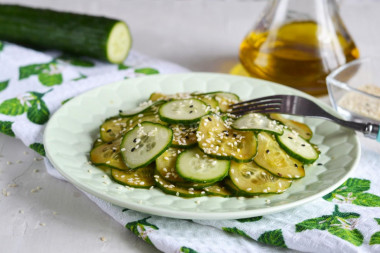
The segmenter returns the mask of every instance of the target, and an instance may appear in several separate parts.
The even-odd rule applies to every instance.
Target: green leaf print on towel
[[[247,218],[237,219],[237,221],[242,223],[249,222],[254,222],[262,219],[262,216],[259,216],[255,217]]]
[[[40,143],[34,143],[30,145],[29,146],[29,147],[38,153],[42,156],[45,156],[46,155],[44,147],[44,145]]]
[[[376,207],[380,207],[380,196],[375,195],[370,193],[364,193],[370,189],[370,180],[355,178],[349,178],[348,180],[332,192],[322,197],[326,200],[331,202],[346,203],[353,204],[361,206]]]
[[[5,121],[0,121],[0,132],[6,134],[6,135],[14,137],[15,135],[12,129],[12,124],[15,122]]]
[[[122,63],[118,65],[118,70],[123,70],[128,69],[131,67],[126,65],[125,65]]]
[[[51,89],[44,93],[33,92],[29,92],[25,95],[16,98],[12,98],[7,100],[0,104],[0,113],[11,116],[15,116],[20,115],[27,112],[27,117],[31,122],[42,125],[42,124],[46,123],[49,118],[50,114],[49,110],[46,105],[42,98],[45,94],[51,91]]]
[[[0,113],[3,114],[13,116],[20,115],[24,113],[28,108],[27,104],[21,99],[21,100],[18,98],[13,98],[3,101],[0,105]]]
[[[87,77],[87,76],[81,73],[80,72],[80,76],[71,80],[76,81],[78,81],[84,79],[88,78]]]
[[[62,55],[55,59],[61,60],[75,66],[86,67],[94,67],[95,65],[92,61],[79,57],[71,55],[65,55],[67,54],[63,55]]]
[[[25,66],[21,66],[19,69],[19,80],[25,79],[33,75],[38,75],[44,72],[45,71],[49,71],[50,69],[49,64],[51,63],[44,63],[42,64],[33,64]]]
[[[19,69],[19,80],[25,79],[31,77],[29,76],[38,75],[38,79],[40,83],[46,86],[60,85],[63,81],[63,79],[62,75],[57,67],[56,61],[52,61],[47,63],[37,64],[33,64],[25,66],[21,66]]]
[[[63,80],[62,74],[60,73],[53,74],[49,73],[42,72],[44,73],[40,73],[38,76],[39,81],[44,85],[49,87],[52,86],[60,84],[62,84]]]
[[[262,243],[274,246],[285,248],[287,248],[285,241],[282,234],[282,230],[280,229],[276,229],[278,230],[268,231],[266,232],[261,235],[260,236],[257,241],[261,242]]]
[[[156,230],[160,229],[156,226],[147,222],[147,219],[151,218],[149,217],[136,221],[132,222],[126,224],[126,228],[127,228],[133,232],[133,233],[147,242],[153,245],[153,244],[150,240],[148,235],[152,230]]]
[[[4,47],[4,44],[1,40],[0,42],[0,53],[2,51]]]
[[[380,231],[376,232],[371,236],[369,244],[372,245],[376,244],[380,244]],[[379,226],[380,224],[380,218],[375,218],[375,220],[378,224]]]
[[[198,253],[198,252],[190,248],[186,247],[181,247],[180,250],[181,253]]]
[[[296,232],[301,232],[307,230],[317,229],[322,230],[327,230],[331,234],[336,236],[353,244],[353,245],[360,246],[363,242],[363,236],[361,232],[357,229],[355,227],[358,220],[356,219],[361,216],[357,213],[350,212],[344,213],[340,212],[337,205],[335,205],[335,209],[332,215],[326,215],[316,218],[309,219],[297,224],[296,225]]]
[[[8,87],[9,81],[10,80],[8,80],[0,82],[0,92],[4,90]]]
[[[136,69],[135,72],[136,73],[148,75],[157,74],[159,74],[159,71],[155,69],[151,68],[139,68],[141,69]]]
[[[252,238],[249,236],[243,231],[235,227],[222,227],[222,231],[223,230],[227,232],[235,234],[249,238]]]

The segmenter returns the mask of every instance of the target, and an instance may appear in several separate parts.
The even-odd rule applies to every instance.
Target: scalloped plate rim
[[[330,107],[313,97],[300,91],[279,84],[264,80],[227,74],[200,72],[192,72],[183,74],[160,74],[149,76],[139,77],[119,81],[104,85],[87,91],[75,97],[60,107],[51,117],[45,129],[43,140],[47,158],[58,171],[71,183],[80,189],[101,199],[122,207],[129,208],[133,210],[155,215],[166,217],[184,219],[234,219],[245,218],[270,214],[287,210],[309,202],[325,195],[340,186],[350,175],[358,164],[361,153],[361,148],[359,144],[359,138],[353,130],[352,133],[354,135],[357,151],[352,164],[349,169],[341,178],[327,188],[312,195],[286,204],[257,209],[233,211],[215,212],[214,210],[206,212],[199,211],[169,210],[165,210],[161,207],[156,208],[151,206],[146,206],[138,203],[122,201],[111,197],[106,194],[97,192],[93,187],[80,183],[58,163],[56,163],[55,158],[51,153],[49,147],[49,139],[51,132],[51,128],[57,117],[60,117],[60,112],[62,108],[69,107],[77,101],[90,94],[111,86],[119,85],[132,80],[144,78],[145,79],[152,79],[170,77],[176,76],[180,77],[187,76],[197,76],[201,78],[207,76],[221,77],[225,76],[230,78],[235,77],[238,79],[247,79],[247,81],[265,84],[270,84],[273,88],[280,87],[285,88],[293,93],[297,93],[310,99],[317,103],[329,112],[339,117],[339,114]],[[216,198],[204,196],[197,199],[212,198]]]

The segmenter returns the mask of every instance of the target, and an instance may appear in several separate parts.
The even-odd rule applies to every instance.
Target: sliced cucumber
[[[147,113],[149,114],[140,114],[128,119],[129,119],[127,122],[127,127],[125,131],[129,131],[131,130],[137,125],[143,122],[147,122],[158,123],[162,125],[167,125],[167,123],[160,120],[159,116],[157,115],[151,114]]]
[[[147,112],[151,114],[156,114],[158,111],[160,105],[164,103],[164,101],[160,101],[152,102],[151,100],[147,100],[149,101],[143,103],[138,107],[129,110],[121,111],[119,112],[119,116],[122,117],[130,117],[141,114],[145,113],[146,114]]]
[[[158,174],[155,174],[154,177],[157,187],[161,189],[164,192],[171,195],[175,195],[181,197],[197,197],[204,196],[206,195],[206,191],[202,190],[198,190],[193,188],[180,187],[170,183],[170,182],[166,180]]]
[[[259,194],[272,193],[280,193],[284,192],[288,188],[289,188],[292,182],[291,180],[283,179],[275,176],[265,170],[261,168],[253,162],[245,163],[241,163],[231,162],[231,167],[229,172],[229,176],[232,182],[239,190],[249,194],[255,195]]]
[[[299,135],[296,131],[292,131],[285,128],[283,136],[275,136],[280,146],[291,156],[304,163],[309,164],[314,162],[319,158],[319,154],[309,142],[305,140],[301,137]]]
[[[272,113],[271,115],[270,113],[270,118],[276,120],[280,122],[292,130],[293,130],[299,133],[300,136],[306,140],[310,140],[312,137],[313,133],[311,129],[305,124],[294,120],[292,120],[285,118],[280,114],[278,114]]]
[[[112,142],[102,144],[93,148],[90,152],[90,161],[96,166],[105,166],[118,169],[121,170],[129,170],[129,169],[125,164],[122,159],[120,152],[120,150],[121,138],[117,139]]]
[[[197,122],[203,116],[209,113],[209,108],[206,103],[198,99],[183,99],[177,100],[170,101],[162,105],[159,110],[159,115],[162,120],[169,123],[178,123],[189,124]]]
[[[193,189],[202,189],[213,184],[213,182],[209,183],[199,183],[187,181],[180,176],[177,172],[176,167],[176,161],[178,156],[183,150],[181,149],[170,147],[162,154],[156,159],[156,172],[162,177],[166,180],[176,185],[176,186]]]
[[[210,115],[204,117],[201,119],[197,134],[199,148],[205,153],[218,159],[224,159],[229,160],[233,159],[239,162],[246,162],[251,161],[256,154],[257,150],[257,140],[254,132],[248,131],[240,131],[232,129],[229,125],[230,121],[224,122],[220,116],[214,115]]]
[[[226,197],[230,197],[234,194],[222,183],[217,183],[211,186],[205,187],[204,190],[206,191],[207,195],[215,196]]]
[[[194,149],[189,149],[183,152],[178,156],[176,164],[176,169],[179,175],[183,178],[190,181],[204,183],[216,182],[222,180],[228,173],[230,165],[230,161],[226,160],[219,160],[206,156],[197,148],[192,148]]]
[[[128,126],[128,120],[130,119],[118,117],[113,117],[108,119],[101,125],[100,130],[100,138],[105,142],[110,142],[120,137],[125,133]]]
[[[154,102],[162,99],[165,97],[165,94],[160,93],[156,92],[155,92],[151,94],[149,98],[149,100]]]
[[[295,179],[301,178],[305,176],[305,172],[303,166],[301,162],[289,156],[279,145],[273,136],[269,134],[261,131],[258,135],[258,149],[257,154],[254,160],[259,166],[265,169],[274,175],[282,178]]]
[[[195,96],[195,98],[200,100],[204,102],[208,105],[211,106],[209,107],[215,110],[219,108],[219,104],[213,96],[205,95],[201,95],[203,96]]]
[[[204,93],[196,92],[191,93],[192,96],[205,96],[214,98],[217,101],[218,105],[219,108],[221,112],[228,112],[229,110],[229,106],[233,104],[238,103],[240,100],[239,96],[235,94],[230,92],[214,91],[212,92],[208,92]]]
[[[122,140],[121,147],[121,151],[122,157],[126,165],[131,169],[135,169],[146,166],[156,159],[160,155],[168,148],[172,141],[172,131],[171,129],[160,124],[148,122],[144,122],[139,124],[130,131],[126,133]]]
[[[182,151],[183,150],[176,148],[170,147],[156,159],[156,170],[161,177],[170,182],[175,184],[180,183],[185,183],[186,181],[181,177],[178,174],[176,170],[176,161],[178,156]]]
[[[232,128],[237,129],[243,131],[253,131],[251,130],[263,131],[271,133],[278,135],[282,135],[283,133],[283,125],[277,123],[277,121],[269,119],[269,118],[262,114],[256,113],[249,113],[235,120],[233,124],[232,123]]]
[[[198,124],[190,125],[178,124],[174,124],[169,126],[173,131],[173,137],[172,146],[182,148],[188,148],[193,146],[197,144],[197,140],[196,133],[198,128]]]
[[[239,97],[235,94],[234,93],[222,92],[218,92],[215,96],[215,98],[219,105],[221,112],[226,112],[230,111],[230,105],[237,103],[240,101]]]
[[[164,101],[169,101],[175,99],[187,99],[193,97],[188,93],[178,93],[169,95],[156,92],[151,94],[149,100],[154,101],[152,102],[161,100]]]
[[[141,188],[149,188],[155,185],[155,181],[153,176],[154,174],[154,170],[155,166],[154,163],[151,164],[145,167],[140,168],[136,170],[130,171],[121,171],[116,169],[112,169],[111,174],[112,178],[118,183],[132,187]]]
[[[105,143],[101,138],[98,138],[93,142],[92,149],[97,147]]]

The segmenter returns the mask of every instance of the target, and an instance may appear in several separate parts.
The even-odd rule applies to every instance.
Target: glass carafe
[[[339,7],[335,0],[270,0],[262,17],[241,43],[239,56],[242,64],[246,70],[251,76],[272,81],[293,87],[313,95],[321,95],[327,93],[325,78],[331,71],[344,64],[359,57],[359,52],[339,15]]]

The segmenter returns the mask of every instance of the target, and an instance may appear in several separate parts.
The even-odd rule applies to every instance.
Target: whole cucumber
[[[128,26],[122,21],[108,18],[63,12],[52,11],[54,10],[32,8],[15,5],[6,5],[0,4],[0,40],[3,40],[28,46],[46,49],[56,49],[73,54],[92,57],[114,63],[120,63],[124,61],[127,56],[131,46],[132,41]]]

